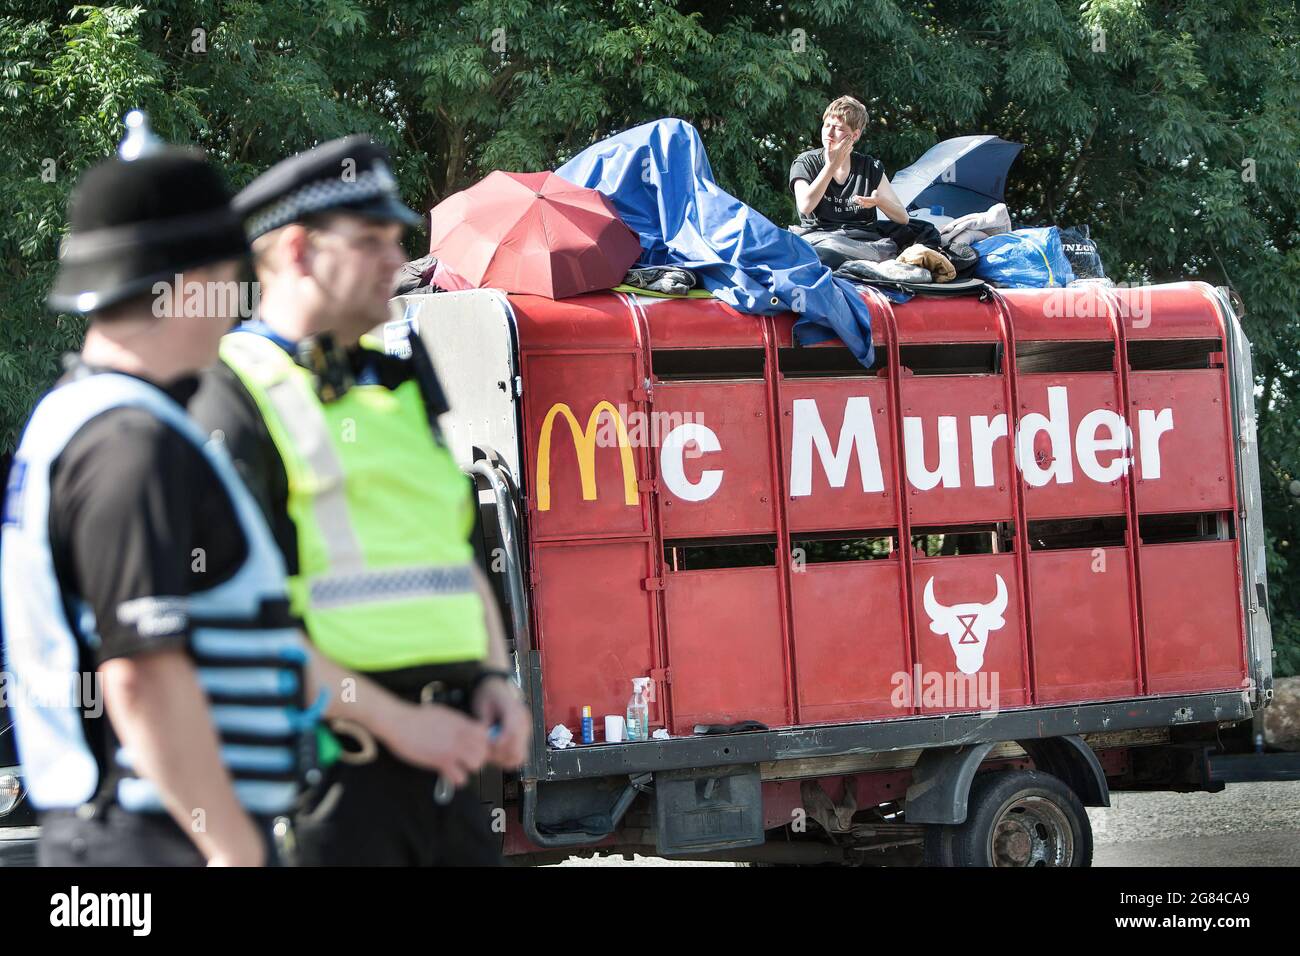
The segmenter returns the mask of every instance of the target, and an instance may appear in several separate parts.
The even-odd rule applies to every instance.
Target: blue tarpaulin
[[[743,313],[768,314],[792,311],[799,315],[794,330],[799,343],[807,345],[839,337],[863,365],[872,365],[871,317],[866,304],[852,283],[834,277],[806,242],[721,189],[715,181],[698,131],[681,119],[662,119],[630,129],[593,145],[556,171],[572,183],[595,189],[610,198],[623,222],[641,238],[641,266],[675,265],[695,271],[705,289]]]

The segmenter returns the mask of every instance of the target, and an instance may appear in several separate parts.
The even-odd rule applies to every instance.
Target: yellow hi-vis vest
[[[383,385],[355,385],[338,400],[323,405],[317,398],[311,372],[297,364],[279,345],[259,333],[233,332],[224,337],[219,353],[252,395],[283,461],[288,481],[288,512],[297,530],[298,573],[288,580],[292,610],[304,620],[308,634],[326,657],[357,671],[380,671],[421,665],[482,660],[486,657],[488,637],[484,609],[472,570],[474,552],[469,540],[477,508],[468,480],[429,426],[418,382],[412,379],[391,390]]]

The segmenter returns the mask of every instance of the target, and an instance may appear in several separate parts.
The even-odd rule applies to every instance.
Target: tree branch
[[[1078,190],[1079,177],[1090,156],[1088,151],[1096,131],[1095,124],[1080,148],[1078,156],[1073,166],[1067,175],[1062,184],[1066,194],[1060,205],[1055,217],[1058,222],[1062,219],[1067,205],[1074,197]]]
[[[489,96],[496,98],[513,77],[524,69],[525,64],[521,59],[507,64],[501,72],[495,76],[489,85],[487,92]]]
[[[1211,239],[1209,244],[1215,258],[1218,263],[1226,285],[1235,292],[1237,291],[1229,276],[1224,263],[1218,252],[1217,247]]]
[[[1271,413],[1273,409],[1273,392],[1276,386],[1278,377],[1276,363],[1268,359],[1261,404],[1257,414],[1257,429],[1261,434],[1265,431]]]

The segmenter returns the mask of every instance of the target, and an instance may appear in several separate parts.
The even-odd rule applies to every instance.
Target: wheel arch
[[[978,769],[995,745],[991,742],[967,746],[933,748],[924,751],[913,768],[912,780],[905,797],[905,817],[908,823],[945,824],[959,824],[965,821],[971,784]]]
[[[1075,792],[1084,806],[1110,807],[1109,789],[1105,773],[1095,752],[1077,735],[1066,736],[1016,741],[1030,757],[1036,769],[1060,779]]]
[[[971,783],[995,744],[983,743],[977,745],[935,748],[924,751],[913,769],[912,781],[905,796],[905,815],[909,823],[956,825],[966,821]],[[1109,790],[1105,775],[1097,756],[1077,734],[1057,737],[1016,741],[1026,752],[1038,770],[1058,778],[1075,792],[1084,806],[1109,806]]]

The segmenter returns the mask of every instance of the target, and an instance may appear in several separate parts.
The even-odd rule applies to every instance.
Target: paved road
[[[1300,866],[1300,783],[1231,784],[1218,794],[1113,793],[1111,807],[1090,810],[1096,844],[1094,865],[1106,867]],[[636,857],[632,862],[616,858],[568,861],[564,866],[727,866],[731,864],[667,862],[659,859]]]
[[[1096,847],[1094,867],[1221,867],[1300,866],[1300,829],[1259,833],[1240,833],[1131,842]]]
[[[1095,866],[1300,866],[1300,783],[1234,783],[1218,794],[1120,793],[1112,795],[1113,807],[1090,810],[1096,841]]]

